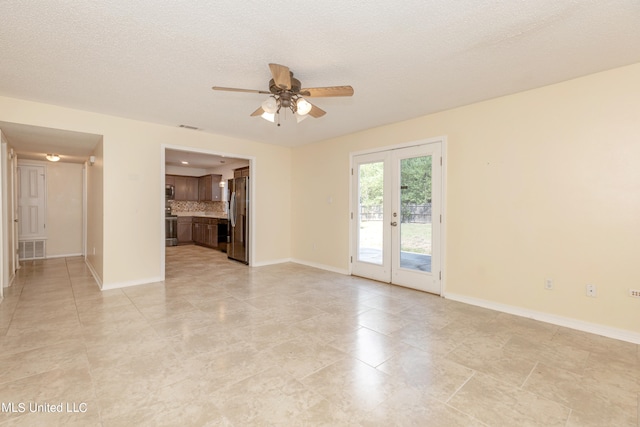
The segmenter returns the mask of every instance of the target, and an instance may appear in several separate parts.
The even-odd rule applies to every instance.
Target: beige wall
[[[640,238],[640,65],[637,64],[537,89],[293,149],[292,212],[293,258],[339,270],[349,270],[349,161],[351,152],[446,135],[448,151],[447,160],[445,214],[446,245],[444,273],[446,293],[629,331],[640,332],[640,300],[628,297],[628,288],[640,288],[640,271],[637,267]],[[598,298],[585,297],[585,286],[588,282],[598,286]],[[544,278],[554,279],[555,289],[550,291],[544,289]]]
[[[255,184],[255,256],[252,262],[259,265],[289,258],[291,252],[290,215],[291,211],[290,192],[282,185],[291,181],[291,150],[287,148],[210,134],[203,132],[143,122],[5,97],[0,97],[0,120],[25,124],[103,135],[102,152],[96,154],[97,164],[89,168],[89,191],[98,187],[102,178],[102,194],[94,195],[96,201],[89,200],[89,213],[94,204],[93,214],[89,215],[88,251],[96,250],[95,258],[88,257],[96,271],[102,270],[103,288],[144,283],[160,279],[163,275],[161,262],[164,246],[162,207],[164,203],[163,179],[161,165],[161,148],[163,144],[203,149],[233,155],[255,157],[255,167],[251,173]],[[101,202],[104,241],[94,227],[100,224],[99,211]],[[96,179],[91,185],[92,172]]]
[[[46,163],[47,183],[46,230],[47,236],[46,257],[55,257],[69,255],[82,255],[83,233],[83,164],[58,162],[58,163]]]
[[[101,140],[91,154],[96,157],[93,165],[87,164],[86,172],[87,176],[86,201],[85,199],[87,214],[86,262],[90,265],[101,286],[104,282],[104,196],[103,188],[104,186],[103,158],[103,143]]]

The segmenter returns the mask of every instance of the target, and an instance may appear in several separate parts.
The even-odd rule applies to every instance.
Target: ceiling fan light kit
[[[251,114],[251,116],[259,116],[273,123],[277,121],[277,125],[280,126],[280,112],[290,110],[296,118],[297,124],[309,116],[316,118],[321,117],[327,113],[304,98],[305,97],[329,97],[352,96],[354,92],[352,86],[342,86],[307,88],[302,88],[300,81],[293,77],[293,73],[286,66],[270,63],[269,67],[273,78],[269,82],[269,91],[232,88],[213,86],[213,90],[268,94],[268,98],[262,102],[260,107]]]
[[[273,96],[271,96],[262,102],[262,108],[265,112],[266,113],[271,114],[275,114],[278,109],[279,109],[279,105],[278,100]]]
[[[296,104],[297,113],[302,116],[306,115],[310,112],[312,107],[311,103],[310,103],[303,98],[302,99],[301,97],[297,99]]]
[[[275,123],[275,111],[274,113],[270,113],[265,111],[260,116],[264,119],[272,123]]]

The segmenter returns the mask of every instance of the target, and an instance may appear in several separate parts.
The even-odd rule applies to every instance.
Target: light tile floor
[[[168,248],[166,282],[100,292],[80,257],[26,263],[0,307],[0,425],[126,426],[268,426],[639,426],[640,376],[640,346],[441,299],[436,296],[294,264],[250,268],[228,260],[219,252],[193,246]]]

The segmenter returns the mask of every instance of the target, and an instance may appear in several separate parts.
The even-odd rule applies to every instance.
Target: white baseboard
[[[528,318],[581,331],[595,334],[611,338],[636,344],[640,344],[640,333],[636,332],[588,322],[547,313],[499,303],[452,293],[446,293],[442,296],[448,299],[501,312]]]
[[[280,264],[290,262],[320,269],[345,275],[349,275],[350,274],[348,270],[340,269],[322,264],[311,262],[293,258],[284,258],[286,259],[281,259],[251,264],[252,267],[259,267],[263,266]]]
[[[293,261],[289,258],[284,258],[286,259],[280,259],[265,261],[254,263],[253,263],[249,266],[253,267],[260,267],[264,266],[275,265],[289,262]]]
[[[101,279],[95,270],[93,266],[89,261],[87,257],[85,255],[84,259],[85,263],[89,269],[94,279],[98,285],[101,290],[102,288],[102,281]]]
[[[340,269],[330,266],[313,262],[306,261],[298,259],[291,259],[290,261],[295,263],[312,267],[336,273],[345,275],[349,275],[350,273],[349,271],[344,269]]]
[[[81,253],[73,253],[71,254],[52,255],[48,255],[47,254],[46,259],[53,259],[71,257],[80,257],[84,255]]]
[[[155,277],[135,280],[123,282],[119,282],[106,284],[102,284],[101,289],[102,291],[109,290],[118,289],[147,284],[160,282],[164,281],[161,276]]]

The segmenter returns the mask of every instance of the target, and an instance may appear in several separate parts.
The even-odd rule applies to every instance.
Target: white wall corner
[[[103,291],[108,290],[125,288],[135,286],[147,284],[157,283],[161,284],[163,282],[162,278],[160,276],[156,277],[122,282],[118,282],[106,284],[101,284],[101,290]]]
[[[103,286],[102,281],[100,277],[95,270],[93,266],[89,261],[87,257],[85,256],[84,260],[92,275],[94,279],[98,285],[101,290]]]

